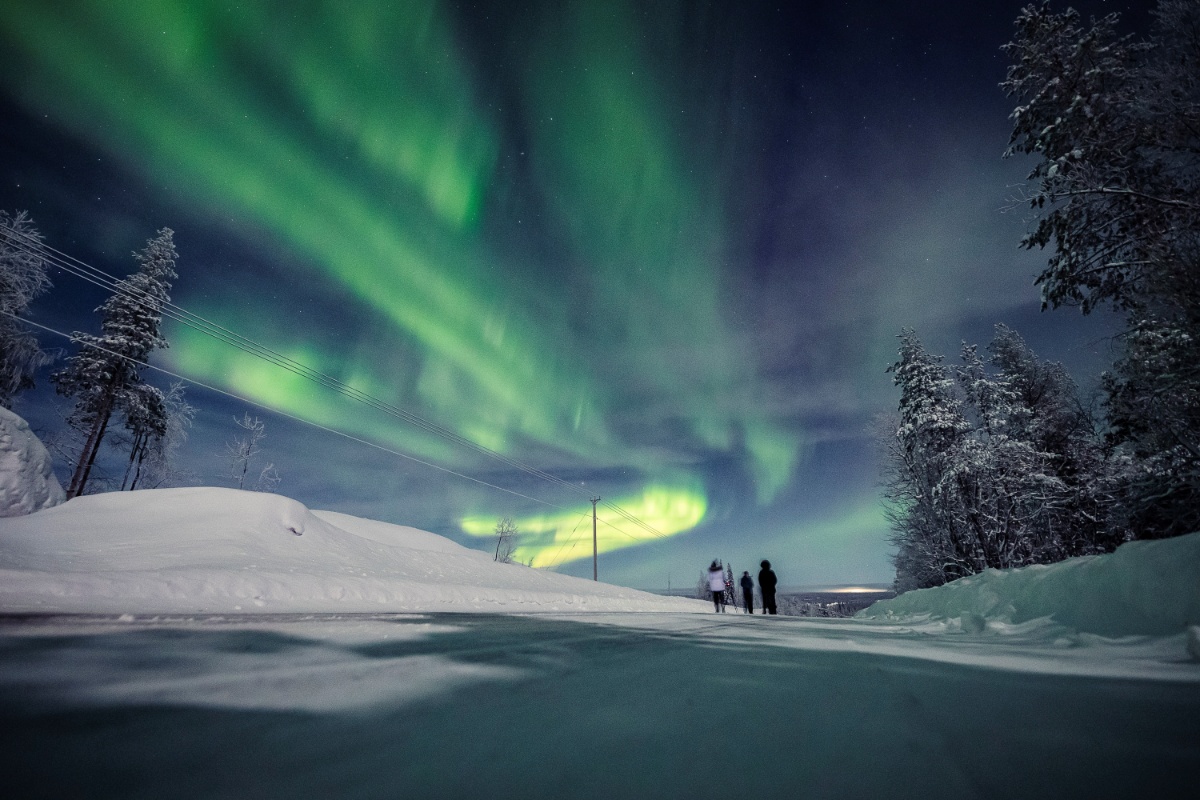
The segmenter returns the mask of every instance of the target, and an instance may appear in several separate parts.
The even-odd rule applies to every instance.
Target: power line
[[[547,565],[547,569],[551,569],[557,565],[558,558],[562,553],[562,551],[575,535],[579,525],[588,514],[585,510],[576,523],[570,535],[565,539]]]
[[[312,368],[168,301],[163,303],[140,292],[141,296],[135,296],[128,282],[117,278],[70,255],[44,244],[37,238],[18,231],[7,231],[12,242],[27,253],[38,256],[67,273],[108,290],[123,294],[144,307],[292,373],[338,392],[351,399],[407,422],[427,432],[496,460],[521,471],[576,493],[590,495],[576,485],[472,441],[446,428],[372,396],[333,377]],[[667,536],[614,503],[604,501],[604,506],[656,538],[666,540]],[[190,381],[219,392],[223,391],[196,381]]]
[[[544,505],[564,511],[570,511],[571,509],[514,491],[415,457],[323,425],[237,394],[125,355],[91,342],[85,342],[83,346],[90,347],[181,380],[193,385],[201,387],[315,428],[340,436],[344,438],[446,473]],[[20,322],[63,337],[73,341],[77,341],[70,334],[36,323],[0,309],[0,313]]]
[[[494,489],[543,505],[563,511],[572,511],[565,507],[508,489],[378,444],[303,418],[265,404],[149,363],[138,360],[88,341],[84,345],[148,368],[169,376],[243,402],[281,416],[341,437],[443,472]],[[1,309],[0,313],[22,323],[54,334],[72,341],[77,341],[71,335],[53,328],[25,319]],[[637,537],[603,519],[599,522],[635,541],[640,541]],[[572,532],[572,538],[580,523],[588,514],[584,511]],[[546,568],[552,568],[559,565],[553,563]],[[572,540],[569,536],[563,546]]]

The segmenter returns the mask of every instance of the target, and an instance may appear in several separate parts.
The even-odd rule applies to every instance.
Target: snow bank
[[[319,613],[417,611],[707,611],[707,604],[681,598],[669,598],[512,564],[497,564],[487,555],[426,531],[310,509],[283,496],[217,488],[188,488],[109,493],[82,497],[29,516],[0,520],[0,610],[7,612],[190,613],[285,612]]]
[[[981,631],[990,623],[1014,624],[1044,618],[1081,632],[1110,636],[1179,634],[1200,623],[1200,533],[1166,540],[1129,542],[1110,554],[1076,558],[1056,564],[1009,570],[991,570],[935,588],[908,592],[893,599],[878,602],[855,616],[859,619],[899,619],[921,617],[933,619],[958,619],[964,629]]]
[[[41,442],[32,432],[25,420],[8,409],[0,407],[0,517],[21,516],[62,503],[65,499],[65,493],[52,472],[50,456]]]

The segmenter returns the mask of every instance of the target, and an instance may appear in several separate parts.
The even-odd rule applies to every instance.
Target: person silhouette
[[[764,614],[768,613],[773,615],[777,613],[775,596],[777,583],[777,577],[772,569],[769,560],[764,560],[760,563],[762,568],[758,575],[758,581],[762,596]]]
[[[708,583],[713,599],[715,612],[724,612],[725,608],[725,582],[723,569],[718,560],[714,560],[710,566],[708,573]]]
[[[743,596],[744,606],[747,614],[753,614],[753,600],[754,584],[753,580],[749,575],[748,571],[744,571],[740,581]]]

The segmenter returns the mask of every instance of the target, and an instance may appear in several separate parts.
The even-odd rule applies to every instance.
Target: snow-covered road
[[[7,797],[238,798],[696,798],[1193,797],[1200,766],[1200,666],[1186,657],[1184,637],[1104,639],[1076,634],[1055,638],[1044,631],[932,632],[917,626],[726,615],[613,614],[531,616],[448,614],[137,618],[11,617],[0,619],[0,763]]]

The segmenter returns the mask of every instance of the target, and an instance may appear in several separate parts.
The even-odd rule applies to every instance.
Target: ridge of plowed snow
[[[981,629],[990,623],[1008,625],[1044,618],[1076,631],[1107,636],[1169,635],[1200,625],[1200,532],[1172,539],[1128,542],[1110,554],[1073,558],[1058,563],[1005,570],[989,570],[933,588],[907,592],[895,598],[878,602],[856,615],[861,619],[957,619],[963,627]]]

